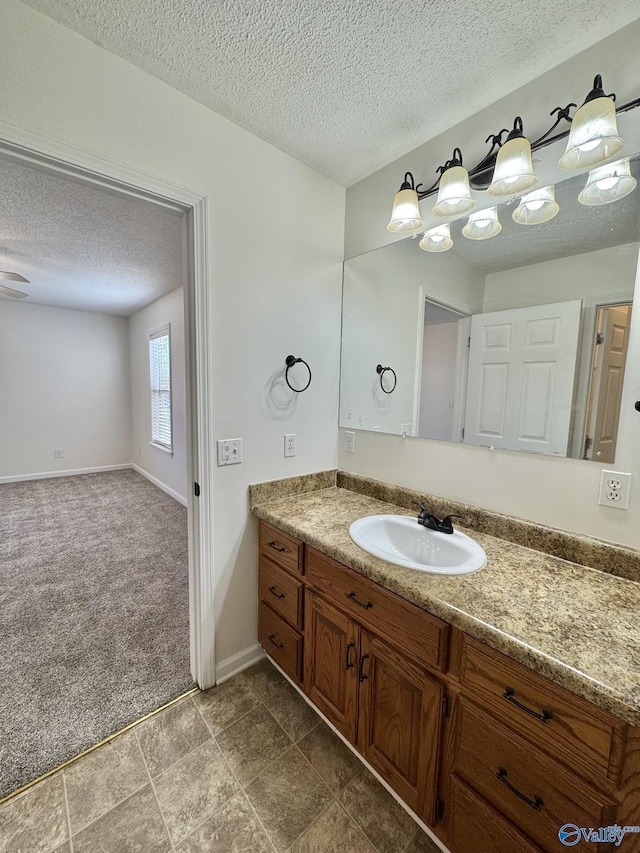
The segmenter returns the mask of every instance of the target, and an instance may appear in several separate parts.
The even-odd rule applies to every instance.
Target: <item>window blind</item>
[[[171,383],[170,328],[165,328],[151,334],[149,340],[150,380],[151,400],[151,438],[152,442],[170,450],[172,449]]]

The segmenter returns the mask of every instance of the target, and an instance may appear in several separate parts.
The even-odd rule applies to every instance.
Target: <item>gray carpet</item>
[[[44,773],[193,686],[189,666],[187,510],[132,469],[112,472],[0,485],[0,797]]]

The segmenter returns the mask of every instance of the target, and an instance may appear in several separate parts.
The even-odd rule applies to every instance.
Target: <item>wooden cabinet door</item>
[[[357,625],[321,598],[308,592],[306,597],[305,666],[305,680],[306,692],[311,700],[353,744],[356,740],[358,687],[358,661],[359,629]]]
[[[436,776],[442,709],[443,691],[439,684],[409,660],[378,639],[363,630],[361,636],[359,747],[368,761],[392,786],[407,804],[430,824],[434,823]]]

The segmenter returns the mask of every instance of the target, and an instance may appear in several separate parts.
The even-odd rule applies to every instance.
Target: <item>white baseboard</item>
[[[304,693],[271,657],[267,653],[266,657],[294,688],[307,703],[342,741],[360,761],[384,787],[398,803],[420,827],[440,850],[444,853],[451,853],[445,845],[423,821],[402,799],[335,726],[311,701]]]
[[[188,505],[186,498],[180,495],[175,491],[143,469],[134,463],[130,466],[137,472],[184,506]]]
[[[222,661],[216,665],[216,683],[220,684],[265,657],[265,652],[259,644],[256,644]]]
[[[115,465],[77,469],[72,469],[31,474],[0,477],[0,484],[54,478],[80,475],[85,474],[106,472],[118,470],[131,469],[133,466],[129,463]]]

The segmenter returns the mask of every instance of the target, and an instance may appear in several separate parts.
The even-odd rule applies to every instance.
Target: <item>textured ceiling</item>
[[[348,186],[638,18],[638,0],[535,0],[494,0],[482,3],[470,0],[195,0],[28,0],[28,4],[165,82],[346,186]]]
[[[183,284],[182,217],[149,202],[136,200],[0,159],[0,269],[19,273],[29,280],[29,284],[7,284],[30,295],[23,302],[127,316]],[[0,294],[0,300],[10,299]]]

